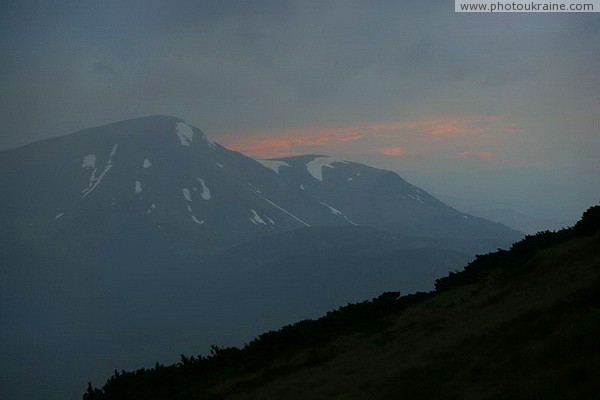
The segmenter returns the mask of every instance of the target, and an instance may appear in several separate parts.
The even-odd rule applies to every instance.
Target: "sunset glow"
[[[276,158],[308,153],[347,153],[378,154],[397,156],[408,153],[407,146],[416,150],[410,152],[425,153],[434,148],[446,147],[480,141],[484,146],[487,134],[513,132],[519,130],[515,124],[506,122],[507,118],[500,116],[465,115],[438,115],[409,120],[392,122],[388,121],[354,126],[324,126],[284,128],[277,130],[265,131],[235,132],[216,135],[219,142],[231,149],[260,158]],[[460,158],[490,158],[493,154],[489,152],[461,152]]]
[[[408,150],[398,147],[386,147],[380,149],[380,153],[384,155],[391,156],[398,156],[403,155],[408,153]]]

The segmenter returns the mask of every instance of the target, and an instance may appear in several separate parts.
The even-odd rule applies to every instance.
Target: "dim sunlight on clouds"
[[[216,135],[221,143],[232,150],[239,151],[254,157],[265,158],[283,157],[311,153],[323,154],[330,153],[342,153],[381,154],[391,156],[398,156],[408,153],[407,148],[411,148],[411,153],[431,153],[434,149],[439,152],[444,150],[456,154],[455,146],[476,145],[488,146],[492,139],[488,136],[519,131],[518,127],[514,124],[506,122],[506,117],[500,116],[470,115],[434,115],[411,120],[389,121],[353,126],[323,126],[284,128],[277,130],[266,131],[234,132],[227,134]],[[460,158],[486,158],[486,152],[462,152]]]
[[[408,153],[408,150],[404,149],[400,147],[385,147],[380,149],[380,153],[387,156],[398,156],[403,155]]]
[[[492,152],[488,151],[480,151],[474,152],[470,151],[466,151],[458,154],[459,157],[465,159],[475,159],[484,160],[493,158],[496,155]]]
[[[251,156],[256,157],[269,158],[290,156],[304,153],[310,149],[325,148],[333,148],[341,144],[359,141],[365,139],[365,134],[361,133],[359,129],[351,128],[321,127],[309,127],[307,128],[292,128],[276,131],[264,133],[236,134],[231,137],[228,136],[220,137],[220,143],[232,150],[239,151]]]

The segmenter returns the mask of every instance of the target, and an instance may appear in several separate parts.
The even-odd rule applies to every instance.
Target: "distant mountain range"
[[[459,212],[405,181],[395,173],[325,156],[310,155],[270,160],[257,160],[227,149],[209,139],[198,129],[176,118],[155,116],[124,121],[36,143],[0,153],[0,188],[3,193],[0,209],[3,232],[18,232],[23,240],[30,241],[31,237],[58,238],[61,242],[118,234],[112,227],[112,219],[136,218],[128,223],[143,225],[165,240],[180,253],[201,253],[214,252],[254,238],[311,226],[367,226],[400,235],[460,239],[479,250],[510,243],[519,237],[519,233],[499,224]],[[3,236],[3,243],[14,238]]]
[[[185,122],[173,117],[153,116],[114,123],[0,152],[0,309],[0,341],[6,362],[0,379],[0,398],[59,399],[77,398],[86,379],[103,379],[115,368],[131,368],[159,361],[168,362],[174,355],[217,342],[223,344],[240,344],[258,333],[302,318],[313,317],[335,306],[369,297],[386,290],[400,290],[405,293],[432,288],[434,280],[461,266],[476,254],[508,245],[523,235],[506,226],[459,212],[412,185],[393,172],[319,155],[311,155],[260,161],[225,148]]]

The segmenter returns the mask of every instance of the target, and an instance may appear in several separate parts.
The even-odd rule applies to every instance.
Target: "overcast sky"
[[[92,126],[150,114],[163,114],[181,117],[226,146],[261,158],[306,153],[331,154],[398,170],[422,172],[481,171],[520,167],[600,175],[600,14],[456,14],[453,1],[215,1],[144,1],[56,1],[52,2],[4,1],[0,5],[0,92],[1,148],[5,149]]]

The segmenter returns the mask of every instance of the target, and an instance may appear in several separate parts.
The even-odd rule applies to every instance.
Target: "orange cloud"
[[[320,127],[312,128],[295,128],[287,129],[277,132],[240,137],[233,137],[225,136],[219,139],[225,146],[232,150],[239,151],[252,156],[266,158],[283,157],[310,151],[311,148],[324,147],[334,147],[338,145],[359,141],[366,138],[365,133],[356,128]]]
[[[398,156],[403,155],[408,153],[408,150],[404,149],[400,147],[384,147],[379,150],[380,153],[384,155],[391,156]]]
[[[458,154],[460,158],[464,158],[466,159],[470,158],[475,159],[479,159],[481,160],[493,158],[496,155],[492,152],[488,151],[481,151],[475,152],[465,151],[467,152],[462,152]]]
[[[331,143],[344,143],[356,141],[364,139],[364,134],[362,134],[356,129],[348,131],[339,131],[332,133],[325,133],[318,136],[313,142],[317,145],[325,145]]]
[[[228,148],[259,158],[274,158],[309,153],[341,153],[348,152],[377,153],[396,156],[407,153],[405,149],[397,146],[400,138],[403,144],[409,143],[418,152],[428,152],[433,144],[430,140],[435,140],[436,146],[446,146],[446,139],[454,141],[461,138],[470,140],[476,137],[485,146],[487,139],[485,134],[518,130],[518,126],[504,122],[504,117],[498,116],[466,115],[435,115],[416,119],[391,122],[390,121],[353,126],[323,126],[284,128],[279,130],[256,132],[235,133],[216,135],[219,141]],[[461,158],[491,158],[483,152],[475,153],[463,152]]]
[[[232,150],[241,152],[247,155],[252,156],[265,158],[280,157],[293,155],[293,147],[301,143],[302,138],[279,137],[274,137],[270,138],[252,138],[248,139],[242,138],[237,139],[233,142],[226,140],[223,143],[226,147]]]

